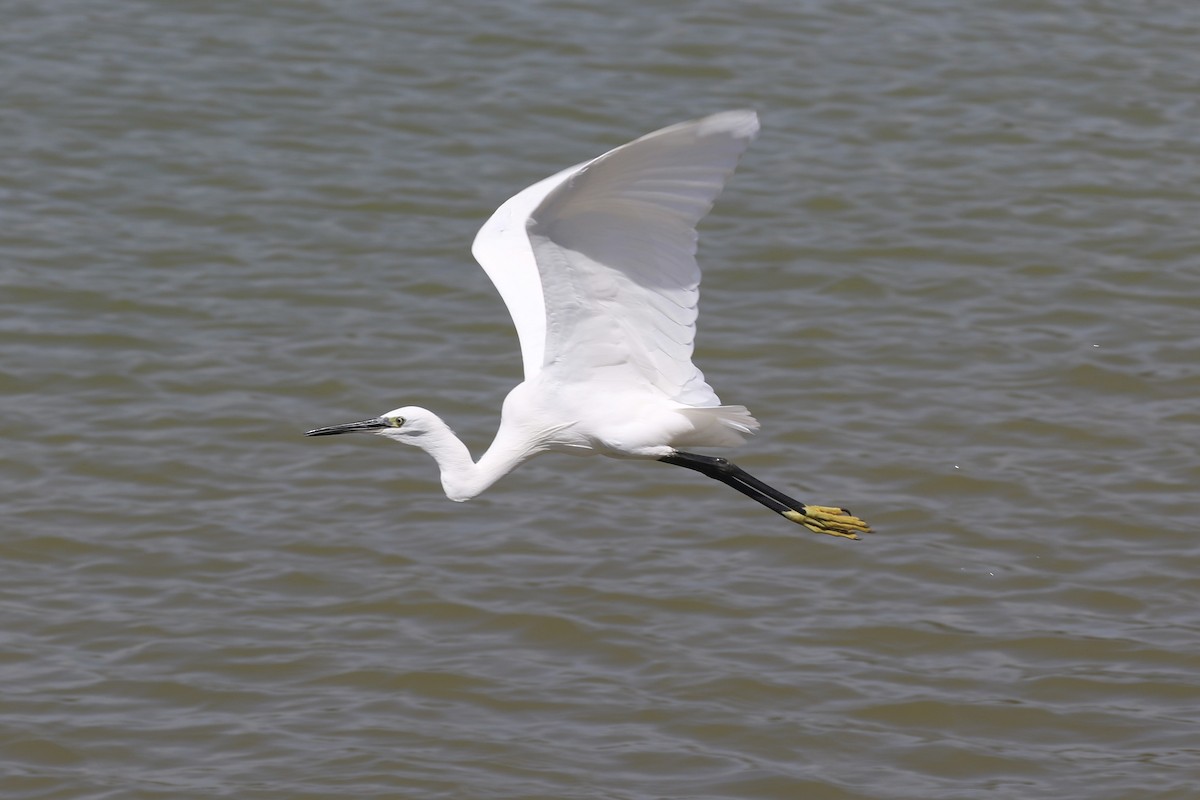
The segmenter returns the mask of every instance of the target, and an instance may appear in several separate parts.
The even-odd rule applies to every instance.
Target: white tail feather
[[[673,442],[677,446],[701,446],[730,447],[744,444],[745,436],[755,433],[760,427],[758,422],[750,413],[746,407],[738,405],[725,405],[710,407],[683,407],[678,411],[693,423],[695,431]]]

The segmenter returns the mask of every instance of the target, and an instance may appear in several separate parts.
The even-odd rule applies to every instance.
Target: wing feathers
[[[700,276],[695,257],[697,236],[695,227],[711,206],[758,127],[755,113],[737,110],[660,130],[528,188],[503,205],[476,237],[474,252],[509,306],[520,337],[527,381],[542,369],[554,369],[562,379],[588,380],[590,371],[621,372],[621,379],[650,385],[667,396],[689,405],[718,406],[719,400],[691,362]]]

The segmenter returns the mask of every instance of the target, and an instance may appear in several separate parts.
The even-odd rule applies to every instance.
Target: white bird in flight
[[[722,482],[787,518],[816,532],[855,540],[870,527],[845,509],[804,504],[758,480],[726,459],[687,452],[679,448],[735,446],[760,426],[744,406],[722,404],[692,360],[700,271],[696,261],[697,223],[706,215],[760,125],[754,111],[728,111],[661,129],[534,184],[502,204],[476,236],[471,250],[506,303],[519,337],[525,377],[505,398],[499,429],[490,447],[477,462],[444,420],[424,408],[405,406],[368,420],[306,431],[309,437],[368,431],[424,450],[437,461],[445,494],[453,501],[468,501],[532,456],[545,452],[596,453],[619,458],[652,459],[692,469]]]

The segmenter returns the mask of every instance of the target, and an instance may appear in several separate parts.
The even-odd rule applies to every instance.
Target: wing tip
[[[700,135],[721,133],[730,135],[735,138],[748,140],[753,139],[760,129],[759,119],[756,111],[749,109],[736,109],[717,113],[698,120]]]

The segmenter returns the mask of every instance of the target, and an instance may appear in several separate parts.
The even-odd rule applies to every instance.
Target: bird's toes
[[[845,509],[833,507],[806,505],[800,510],[790,510],[782,513],[786,518],[815,532],[850,539],[859,539],[859,533],[870,533],[871,529],[865,521],[851,514]]]

